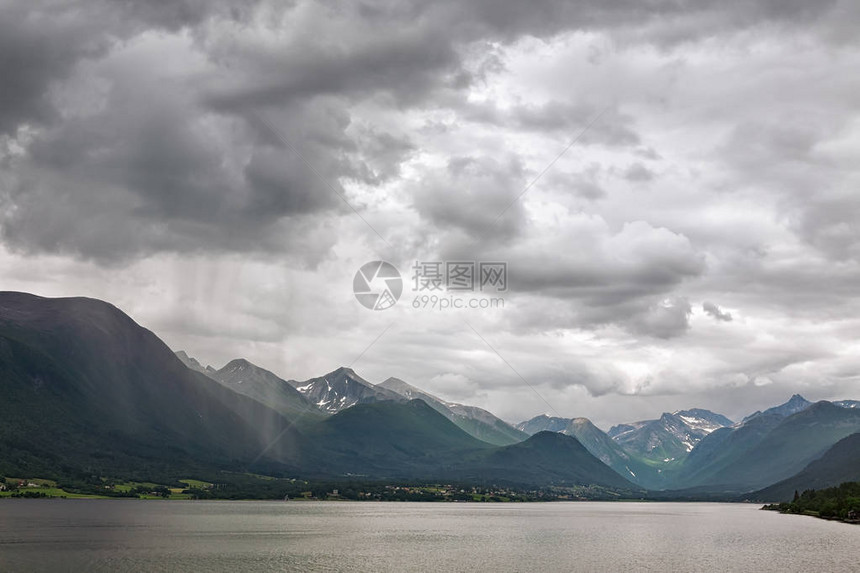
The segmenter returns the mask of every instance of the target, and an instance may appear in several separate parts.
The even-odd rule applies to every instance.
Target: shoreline
[[[795,512],[780,506],[783,504],[766,504],[760,508],[761,510],[778,512],[783,515],[794,515],[815,518],[828,521],[832,521],[854,525],[860,525],[860,519],[850,518],[844,518],[837,516],[822,516],[819,512],[813,511]]]

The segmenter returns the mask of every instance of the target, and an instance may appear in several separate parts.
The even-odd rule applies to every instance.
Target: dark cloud
[[[550,170],[541,180],[541,187],[550,189],[555,193],[566,196],[571,195],[578,199],[584,199],[589,202],[603,199],[608,195],[604,186],[603,175],[603,170],[600,164],[592,163],[579,172],[566,172],[560,169]]]
[[[184,347],[205,349],[204,361],[222,363],[238,354],[279,365],[285,377],[308,378],[353,359],[385,325],[353,309],[349,286],[356,267],[375,254],[377,238],[341,199],[345,199],[395,247],[385,254],[405,270],[413,260],[501,260],[509,263],[508,309],[473,321],[510,362],[569,415],[649,417],[642,408],[711,407],[738,414],[745,400],[763,408],[798,390],[811,398],[848,397],[858,369],[855,350],[860,206],[856,197],[857,31],[860,9],[847,1],[606,1],[340,2],[112,1],[0,2],[0,228],[4,281],[50,294],[86,294],[123,302]],[[391,374],[525,416],[532,393],[486,347],[449,316],[409,316],[362,358],[381,380]],[[745,314],[728,328],[697,328],[703,320],[729,321],[730,314],[709,301],[694,315],[689,301],[729,300]],[[528,184],[602,110],[599,121],[519,199]]]
[[[816,160],[812,155],[813,148],[820,140],[822,127],[809,125],[804,127],[803,122],[785,123],[744,122],[735,127],[721,152],[722,156],[735,168],[745,173],[756,175],[756,179],[782,184],[803,173],[798,173]],[[801,182],[808,179],[804,177]]]
[[[339,142],[348,122],[316,121],[321,117],[331,120],[332,114],[312,109],[299,109],[275,118],[274,126],[285,120],[304,132],[304,139],[290,147],[264,136],[259,126],[206,114],[180,90],[158,89],[154,77],[152,82],[116,83],[102,110],[94,114],[70,119],[46,131],[30,146],[29,155],[14,162],[16,183],[5,200],[17,207],[4,213],[2,232],[9,243],[95,257],[105,261],[163,250],[183,251],[205,249],[252,250],[292,250],[278,240],[280,222],[289,218],[342,208],[337,192],[344,193],[337,178],[355,172],[342,150],[350,146]]]
[[[800,235],[811,244],[829,257],[839,261],[847,262],[860,260],[860,206],[860,199],[856,191],[856,182],[844,182],[835,189],[820,190],[797,210],[798,215],[795,224]]]
[[[254,46],[223,55],[224,64],[231,68],[232,74],[225,84],[214,88],[204,96],[208,104],[222,112],[282,105],[326,95],[355,98],[373,95],[391,96],[396,104],[405,105],[423,101],[438,91],[463,87],[469,82],[468,74],[462,69],[460,58],[449,41],[443,36],[409,28],[402,32],[365,29],[346,30],[348,46],[338,47],[332,38],[332,45],[320,44],[300,34],[275,45]]]
[[[706,268],[703,258],[692,246],[687,239],[664,228],[655,228],[641,221],[627,224],[615,234],[600,219],[580,218],[568,221],[558,244],[565,251],[555,252],[541,244],[545,239],[524,243],[515,253],[517,258],[511,264],[516,282],[511,284],[519,291],[532,292],[536,290],[564,298],[583,298],[596,308],[616,305],[630,299],[649,298],[670,292],[686,279],[700,275]]]
[[[686,333],[690,327],[689,319],[692,311],[689,301],[683,297],[669,297],[649,307],[647,312],[634,319],[631,323],[633,332],[664,339],[680,336]]]
[[[655,176],[653,172],[640,163],[636,162],[625,170],[623,176],[627,180],[636,183],[644,183],[652,181]]]
[[[469,255],[480,260],[501,260],[507,262],[510,294],[518,301],[507,313],[508,327],[514,332],[534,334],[557,329],[575,329],[592,330],[613,326],[658,338],[668,338],[682,334],[688,324],[688,314],[678,310],[690,305],[670,304],[665,308],[654,301],[675,300],[674,292],[687,282],[703,276],[707,269],[704,257],[694,249],[686,238],[663,228],[655,228],[643,222],[629,223],[616,233],[597,217],[571,216],[561,225],[545,227],[519,237],[511,244],[494,242],[442,244],[442,258],[454,260]]]
[[[518,199],[527,185],[526,175],[520,161],[515,157],[509,157],[499,160],[488,157],[458,157],[450,160],[446,168],[425,178],[414,193],[414,203],[419,213],[442,231],[457,231],[482,242],[505,238],[516,234],[524,223],[523,205]]]
[[[103,57],[121,41],[150,30],[176,31],[184,27],[196,25],[217,14],[238,20],[259,2],[250,0],[235,2],[196,0],[178,0],[167,2],[156,0],[129,1],[75,0],[59,3],[43,0],[35,0],[25,3],[3,0],[0,5],[0,75],[3,79],[4,87],[0,101],[0,133],[14,133],[18,127],[29,122],[42,123],[61,120],[61,112],[51,97],[51,88],[68,79],[79,62]]]
[[[595,364],[589,364],[580,361],[567,359],[538,370],[531,377],[538,380],[554,394],[574,387],[578,387],[586,391],[590,397],[598,397],[622,391],[625,381],[624,374],[610,366]]]
[[[573,184],[572,188],[577,195],[589,200],[597,200],[606,196],[606,192],[598,185],[591,181],[580,181]]]
[[[498,2],[491,0],[481,0],[455,6],[436,5],[440,11],[447,10],[451,26],[455,28],[480,29],[507,39],[523,34],[538,36],[549,36],[567,29],[619,29],[631,34],[646,36],[652,41],[670,44],[710,35],[725,30],[749,29],[766,22],[784,26],[807,25],[819,21],[828,26],[827,18],[841,3],[837,0],[828,0],[818,3],[810,3],[803,0],[771,0],[753,3],[737,0],[726,2],[688,0],[684,1],[659,0],[645,4],[633,1],[608,3],[597,0],[585,0],[575,3],[558,0],[540,0],[526,5],[514,1]]]
[[[723,311],[719,306],[709,301],[705,301],[702,306],[703,311],[710,316],[719,321],[729,322],[733,320],[731,313]]]
[[[49,87],[67,78],[78,61],[83,58],[104,55],[110,44],[95,22],[75,17],[73,10],[59,8],[57,12],[45,13],[28,4],[4,2],[0,6],[0,75],[3,79],[3,88],[0,94],[0,134],[14,134],[19,127],[27,123],[42,123],[60,118],[50,98]]]
[[[350,129],[354,105],[365,101],[406,110],[448,107],[466,119],[537,133],[573,133],[601,110],[580,97],[568,101],[550,99],[541,104],[516,103],[503,111],[494,105],[464,104],[464,90],[505,67],[493,44],[514,42],[524,36],[547,38],[573,30],[624,30],[635,23],[643,29],[670,20],[682,28],[716,15],[721,26],[747,27],[769,20],[785,23],[822,17],[834,3],[680,3],[672,2],[607,4],[593,0],[577,4],[548,0],[525,6],[515,2],[487,2],[420,4],[383,2],[268,5],[260,2],[111,2],[81,0],[59,8],[49,3],[3,3],[0,68],[7,87],[0,105],[0,131],[11,135],[28,122],[43,126],[19,141],[28,156],[16,163],[12,190],[7,192],[3,231],[6,240],[21,247],[46,249],[62,244],[67,251],[84,253],[101,228],[94,219],[110,219],[108,230],[134,229],[143,246],[105,234],[103,243],[116,245],[117,257],[160,250],[223,248],[243,250],[254,243],[254,228],[262,240],[282,219],[340,209],[335,196],[346,179],[378,186],[397,174],[412,149],[403,136],[382,131]],[[469,167],[473,173],[425,183],[415,204],[430,221],[476,236],[495,233],[494,211],[510,200],[525,171],[515,157],[497,166]],[[57,93],[75,89],[69,78],[81,72],[82,61],[108,67],[89,72],[110,82],[105,108],[80,118]],[[152,74],[157,60],[137,61],[122,55],[153,31],[188,31],[189,43],[174,45],[170,75]],[[631,116],[613,107],[583,137],[581,142],[633,147],[642,143]],[[272,144],[243,132],[255,113],[267,112],[304,159],[279,154]],[[46,227],[49,237],[40,238],[30,221],[51,218],[38,212],[40,203],[75,204],[69,214],[85,232],[57,224]],[[516,205],[497,228],[510,235],[523,224]],[[139,66],[143,74],[111,72],[111,57],[126,57],[122,65]],[[634,164],[627,176],[641,182],[650,179],[649,171]],[[585,198],[598,198],[604,192],[592,183],[578,189]],[[210,240],[223,227],[237,240]],[[471,45],[486,53],[467,66]],[[789,133],[785,145],[804,145],[806,138],[795,141]],[[695,36],[694,26],[677,34]],[[749,133],[739,131],[737,139],[750,140]],[[458,192],[466,201],[456,209]],[[142,235],[140,228],[160,228]]]

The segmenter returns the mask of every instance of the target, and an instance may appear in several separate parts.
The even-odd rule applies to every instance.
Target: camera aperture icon
[[[384,310],[394,306],[402,294],[403,286],[403,280],[398,270],[392,264],[385,261],[371,261],[361,266],[355,275],[353,283],[353,291],[359,303],[371,310]]]

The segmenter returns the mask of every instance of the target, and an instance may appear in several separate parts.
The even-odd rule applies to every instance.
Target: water
[[[860,571],[860,526],[761,511],[754,505],[683,503],[545,503],[523,504],[268,502],[214,502],[87,500],[5,500],[0,501],[0,571],[230,571],[398,571],[708,571]]]

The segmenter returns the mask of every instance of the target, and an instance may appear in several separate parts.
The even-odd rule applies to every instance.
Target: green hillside
[[[492,481],[511,484],[572,485],[598,485],[628,491],[641,490],[597,459],[575,438],[554,432],[544,431],[533,435],[526,441],[480,453],[456,466],[460,477],[469,481]]]
[[[377,385],[377,388],[384,388],[410,399],[421,399],[438,412],[442,414],[467,433],[483,441],[496,445],[509,445],[525,440],[528,435],[503,421],[487,411],[476,407],[446,402],[397,378],[390,378]]]
[[[825,452],[823,456],[812,462],[801,471],[793,476],[754,493],[748,496],[753,499],[772,502],[789,500],[795,491],[803,491],[813,489],[821,489],[838,485],[845,482],[860,482],[860,431],[842,439]]]
[[[235,393],[199,373],[188,370],[159,339],[110,304],[88,298],[46,299],[24,293],[0,293],[0,472],[11,475],[51,475],[81,473],[131,474],[201,466],[239,467],[254,458],[271,438],[285,432],[284,439],[289,439],[288,421],[267,407]]]
[[[411,478],[440,473],[445,464],[467,452],[490,448],[491,445],[470,436],[421,400],[413,400],[405,403],[383,402],[356,405],[319,422],[302,426],[304,445],[297,452],[283,452],[284,460],[292,460],[311,475],[370,476],[380,478]]]
[[[797,473],[841,439],[860,430],[860,411],[839,407],[827,402],[819,402],[806,409],[782,419],[776,420],[764,415],[755,417],[739,428],[716,437],[721,442],[711,450],[706,450],[708,456],[703,465],[688,467],[702,457],[702,451],[696,457],[690,456],[684,463],[684,470],[693,469],[684,483],[684,487],[699,486],[716,486],[733,488],[739,491],[755,490],[789,477]],[[711,446],[703,440],[707,448]]]

